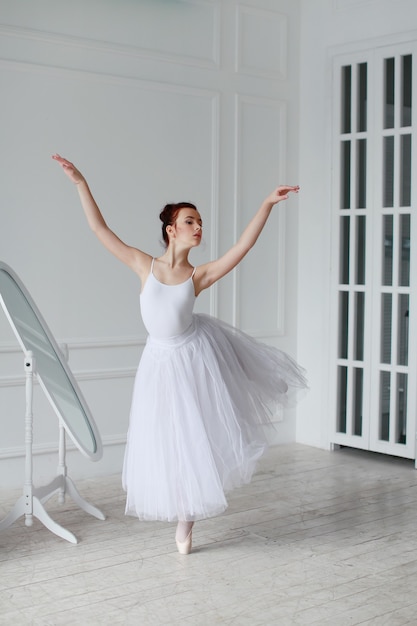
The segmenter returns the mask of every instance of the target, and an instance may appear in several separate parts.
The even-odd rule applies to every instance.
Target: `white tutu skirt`
[[[144,520],[191,521],[218,515],[227,508],[225,492],[250,481],[258,460],[267,447],[263,425],[270,423],[276,407],[287,404],[293,392],[306,387],[303,371],[289,356],[277,349],[262,343],[223,322],[203,314],[194,314],[192,327],[180,336],[163,341],[149,337],[141,358],[135,381],[123,471],[123,487],[127,493],[126,512]]]

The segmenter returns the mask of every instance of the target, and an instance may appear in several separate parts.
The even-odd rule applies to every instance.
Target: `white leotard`
[[[157,280],[153,273],[154,260],[153,258],[150,272],[143,289],[140,298],[141,313],[144,324],[151,337],[163,339],[174,337],[182,334],[191,326],[193,317],[193,308],[196,299],[193,280],[195,269],[187,280],[177,285],[167,285]]]

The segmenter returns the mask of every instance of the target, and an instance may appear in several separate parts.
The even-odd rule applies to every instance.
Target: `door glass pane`
[[[339,358],[347,358],[348,354],[348,323],[349,301],[349,292],[340,292],[339,295],[339,347],[338,354]]]
[[[350,216],[345,216],[340,218],[340,284],[349,284],[349,273],[350,251]]]
[[[399,286],[410,286],[410,214],[401,214],[399,223],[400,231],[400,238],[399,252],[400,256],[399,261]]]
[[[408,365],[408,335],[409,313],[409,294],[399,294],[398,299],[398,333],[397,356],[397,365]]]
[[[365,249],[366,242],[366,216],[360,216],[356,218],[356,284],[364,285],[365,283],[366,247]]]
[[[366,208],[366,139],[361,139],[357,141],[357,208]]]
[[[406,55],[402,57],[402,92],[401,115],[401,126],[411,126],[412,122],[412,55]]]
[[[350,195],[351,173],[351,141],[343,141],[341,144],[341,209],[350,209]]]
[[[342,87],[341,101],[341,133],[351,133],[351,77],[352,71],[351,66],[346,66],[342,68],[342,82],[341,89]]]
[[[387,286],[392,285],[393,271],[393,215],[385,215],[383,218],[383,239],[382,262],[382,285]]]
[[[354,415],[353,430],[353,434],[357,436],[362,436],[362,421],[363,389],[363,368],[354,368],[354,398],[353,403]]]
[[[337,401],[338,405],[337,412],[337,432],[346,433],[347,431],[347,415],[346,411],[347,395],[347,366],[338,366],[338,388]]]
[[[397,400],[396,407],[397,405],[396,426],[396,443],[406,444],[407,415],[407,394],[408,390],[407,387],[408,377],[406,373],[399,373],[397,376]]]
[[[363,132],[367,130],[367,63],[362,63],[358,65],[358,100],[357,123],[357,128],[358,132]]]
[[[386,364],[391,363],[391,347],[392,325],[392,294],[387,293],[383,293],[381,300],[381,362]]]
[[[401,155],[400,164],[400,206],[407,207],[411,205],[411,135],[407,134],[408,135],[402,135],[400,139],[400,151]]]
[[[393,207],[394,195],[394,136],[388,136],[383,138],[383,207]]]
[[[380,374],[380,399],[379,422],[379,439],[385,441],[389,441],[390,410],[390,373],[382,371]]]
[[[356,331],[355,340],[355,352],[354,356],[355,360],[363,360],[364,356],[364,330],[365,294],[362,292],[357,292],[355,295],[355,327]]]
[[[394,58],[385,59],[385,83],[384,106],[384,128],[394,128],[394,96],[395,74],[395,62]]]

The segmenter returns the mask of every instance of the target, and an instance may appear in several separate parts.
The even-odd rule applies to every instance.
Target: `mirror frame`
[[[100,434],[87,404],[67,362],[52,333],[24,284],[10,266],[0,260],[0,270],[8,274],[27,302],[28,306],[40,325],[47,341],[56,357],[57,367],[61,368],[68,384],[68,388],[73,392],[86,420],[86,426],[90,432],[93,450],[87,448],[71,424],[67,421],[66,417],[53,400],[53,394],[49,392],[47,383],[42,379],[42,372],[37,369],[36,350],[25,345],[24,339],[18,331],[11,314],[0,290],[0,303],[20,345],[25,354],[31,349],[35,362],[35,371],[40,384],[55,413],[62,422],[65,429],[78,449],[91,460],[96,461],[102,457],[102,444]]]

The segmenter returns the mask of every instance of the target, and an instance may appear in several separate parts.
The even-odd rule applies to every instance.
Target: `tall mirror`
[[[52,334],[30,295],[20,279],[8,265],[0,261],[0,302],[16,336],[24,352],[32,351],[34,357],[36,371],[40,384],[57,415],[61,419],[66,431],[81,452],[93,460],[98,460],[102,455],[102,445],[99,433],[92,416],[72,373],[61,352]]]
[[[26,526],[31,526],[35,516],[53,533],[73,543],[77,543],[77,536],[53,520],[44,507],[44,503],[58,492],[60,504],[64,502],[67,492],[78,506],[98,519],[104,520],[105,517],[101,511],[82,498],[71,479],[67,475],[65,433],[69,435],[80,451],[92,460],[98,460],[102,455],[102,445],[100,435],[87,405],[65,359],[54,338],[31,297],[21,281],[9,266],[0,261],[0,303],[25,354],[24,360],[26,381],[25,449],[26,453],[24,492],[7,516],[0,523],[0,531],[6,529],[23,514]],[[32,430],[33,414],[32,410],[33,380],[34,373],[59,419],[59,460],[57,476],[46,486],[34,488],[32,480]]]

